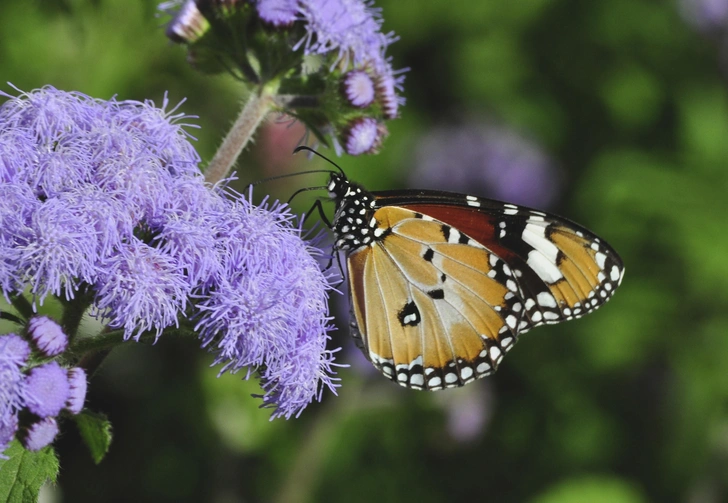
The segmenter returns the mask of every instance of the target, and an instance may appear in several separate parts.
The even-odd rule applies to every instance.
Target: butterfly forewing
[[[548,323],[557,323],[579,317],[596,309],[609,299],[621,281],[624,269],[620,258],[608,244],[581,226],[563,218],[528,208],[472,196],[435,191],[401,191],[374,193],[377,203],[384,205],[395,204],[440,220],[466,234],[505,260],[517,278],[527,315],[519,322],[518,333],[523,333],[536,326]]]

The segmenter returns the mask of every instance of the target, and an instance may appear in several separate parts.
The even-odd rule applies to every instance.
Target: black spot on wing
[[[444,298],[444,290],[442,289],[436,289],[428,292],[427,291],[428,296],[435,300]]]
[[[445,241],[449,241],[451,228],[449,225],[442,225],[441,227],[441,231],[445,239]]]
[[[417,326],[421,320],[421,316],[419,310],[416,305],[413,301],[406,303],[398,313],[398,318],[402,326]]]
[[[426,252],[423,255],[424,260],[431,262],[434,256],[434,251],[432,248],[428,248]]]

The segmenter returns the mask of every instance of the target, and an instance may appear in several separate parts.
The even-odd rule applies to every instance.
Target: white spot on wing
[[[541,279],[548,284],[552,284],[563,278],[563,275],[554,262],[552,262],[537,249],[529,251],[527,263],[530,268],[534,270]]]

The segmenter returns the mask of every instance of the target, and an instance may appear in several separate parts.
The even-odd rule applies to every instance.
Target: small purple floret
[[[82,368],[76,367],[68,370],[68,379],[70,390],[68,399],[65,408],[74,415],[80,413],[83,408],[85,402],[87,390],[87,378],[86,373]]]
[[[43,365],[31,369],[26,379],[27,391],[27,408],[39,417],[57,416],[65,405],[69,395],[69,385],[67,373],[57,362],[50,362]]]
[[[59,431],[58,425],[56,419],[51,417],[47,417],[29,426],[21,440],[24,447],[30,451],[37,451],[51,444],[55,438]]]
[[[344,142],[346,152],[351,155],[359,155],[370,152],[377,146],[379,134],[379,129],[377,121],[373,118],[365,117],[354,121],[349,127],[344,135]]]
[[[359,70],[349,71],[344,77],[343,82],[343,88],[344,94],[350,104],[355,107],[364,108],[368,106],[374,101],[376,92],[374,83],[370,76],[365,71]]]
[[[45,316],[34,316],[28,323],[27,327],[28,333],[38,350],[46,357],[53,357],[65,351],[68,343],[68,338],[62,329],[60,325],[53,320]]]
[[[280,27],[292,25],[298,18],[299,3],[298,0],[258,0],[256,6],[258,14],[263,21],[273,26]]]

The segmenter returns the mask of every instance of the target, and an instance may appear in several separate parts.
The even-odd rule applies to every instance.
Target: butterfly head
[[[335,201],[336,207],[333,222],[333,230],[336,236],[335,248],[342,250],[349,250],[368,245],[377,237],[376,231],[378,224],[373,215],[375,208],[375,197],[359,185],[349,181],[343,174],[331,172],[328,188],[330,197]]]

